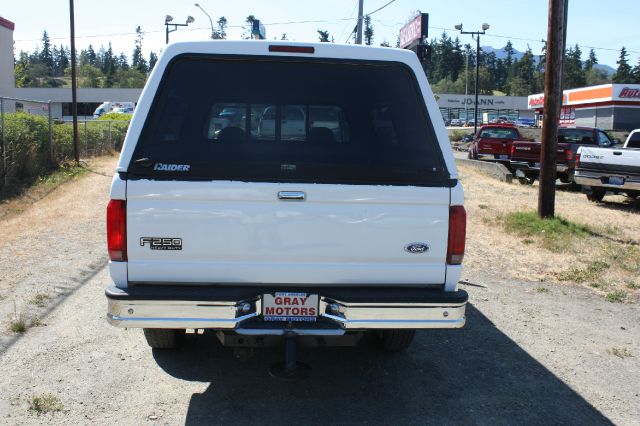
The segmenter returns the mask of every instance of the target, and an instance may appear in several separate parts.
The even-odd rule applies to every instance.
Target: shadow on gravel
[[[161,368],[171,375],[184,380],[212,382],[203,394],[192,394],[186,420],[187,425],[231,423],[289,424],[298,423],[350,424],[354,423],[441,424],[612,424],[609,420],[500,331],[473,306],[468,305],[468,326],[462,330],[449,331],[441,330],[420,332],[409,351],[401,355],[386,355],[378,352],[367,341],[355,348],[312,349],[301,351],[299,358],[313,367],[312,378],[296,383],[285,383],[270,379],[268,367],[283,356],[281,348],[260,350],[249,360],[234,359],[232,350],[220,346],[214,335],[194,336],[182,351],[170,353],[154,350],[154,357]]]

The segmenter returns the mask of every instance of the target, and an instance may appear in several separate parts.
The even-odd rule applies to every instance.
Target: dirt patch
[[[538,236],[524,236],[505,230],[505,221],[510,212],[536,211],[537,206],[538,186],[525,186],[500,182],[473,169],[459,166],[461,180],[465,189],[466,206],[468,213],[467,250],[464,263],[478,265],[489,274],[541,282],[570,283],[588,287],[604,297],[612,293],[611,301],[633,302],[639,299],[640,260],[640,203],[621,196],[607,196],[606,203],[591,203],[581,192],[556,191],[556,214],[570,221],[584,226],[594,233],[557,240],[551,247],[545,238]],[[627,296],[620,296],[622,291]]]
[[[42,312],[72,290],[78,282],[106,263],[104,217],[110,184],[117,157],[110,156],[92,159],[87,165],[88,172],[54,189],[40,199],[29,202],[29,206],[22,212],[0,218],[2,237],[0,241],[0,336],[0,349],[13,334],[11,330],[13,322],[20,320],[26,322],[27,326],[41,325],[37,319]],[[28,201],[14,201],[24,204]]]

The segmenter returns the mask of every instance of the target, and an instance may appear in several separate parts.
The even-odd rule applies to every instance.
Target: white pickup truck
[[[601,148],[585,146],[581,146],[577,152],[576,161],[575,181],[582,186],[589,200],[596,202],[601,201],[607,192],[616,193],[623,193],[630,197],[640,197],[640,129],[636,129],[629,134],[622,148],[616,147]]]
[[[186,330],[213,330],[225,346],[260,346],[283,340],[315,344],[355,344],[364,333],[371,330],[383,348],[396,352],[410,345],[416,329],[464,327],[467,292],[457,289],[464,254],[466,221],[462,188],[439,109],[415,53],[405,50],[344,45],[254,41],[210,41],[169,44],[146,84],[131,122],[112,183],[106,218],[112,285],[106,290],[109,322],[116,327],[142,328],[151,348],[175,348]],[[306,125],[295,143],[283,136],[283,114],[292,104],[305,111]],[[242,111],[219,131],[211,129],[222,111]],[[265,111],[273,112],[274,132],[258,132]],[[327,121],[328,109],[334,119]]]

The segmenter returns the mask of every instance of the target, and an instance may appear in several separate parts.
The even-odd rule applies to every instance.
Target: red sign
[[[544,105],[544,96],[539,96],[541,97],[533,98],[529,99],[529,107],[541,106]]]
[[[619,95],[619,98],[640,98],[640,89],[626,87],[621,90],[621,91]]]
[[[420,39],[422,36],[422,15],[419,15],[400,29],[400,48],[404,48],[408,46],[415,41]]]

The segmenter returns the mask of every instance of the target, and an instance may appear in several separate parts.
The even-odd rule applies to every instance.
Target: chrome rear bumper
[[[116,327],[130,328],[208,329],[233,330],[240,334],[262,334],[275,335],[290,331],[303,335],[335,335],[350,331],[376,329],[405,329],[460,328],[465,325],[465,310],[468,297],[465,291],[446,293],[440,290],[426,289],[416,301],[401,299],[415,293],[416,289],[410,289],[414,293],[391,297],[378,289],[380,300],[365,300],[361,297],[349,297],[349,292],[343,292],[344,301],[333,294],[322,295],[322,290],[317,291],[320,296],[318,321],[314,323],[293,323],[287,328],[287,323],[263,322],[261,316],[261,297],[257,295],[230,300],[212,300],[210,296],[199,300],[171,300],[166,297],[155,297],[150,294],[137,296],[127,289],[111,287],[106,291],[108,302],[107,320]],[[229,294],[218,299],[234,299]],[[429,300],[430,293],[436,296]]]

